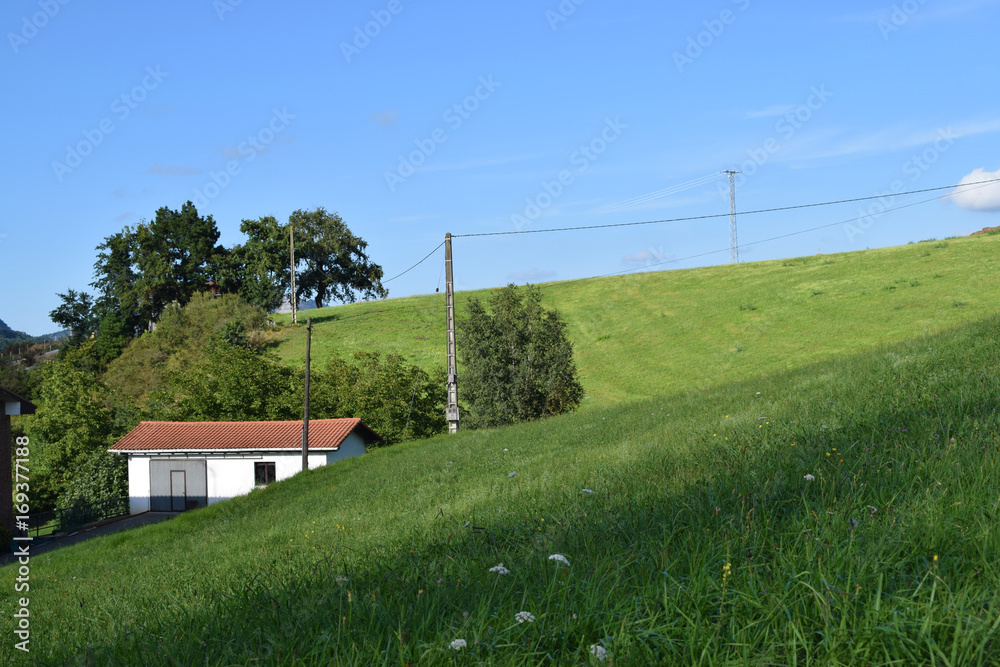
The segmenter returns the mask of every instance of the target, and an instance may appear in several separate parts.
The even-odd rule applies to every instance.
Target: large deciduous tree
[[[144,298],[135,261],[136,241],[135,230],[127,226],[119,232],[105,238],[103,243],[97,246],[98,253],[94,268],[95,281],[90,284],[99,291],[95,304],[95,316],[100,319],[110,313],[116,313],[124,320],[126,331],[131,335],[137,335],[144,330],[153,317]]]
[[[311,211],[295,210],[288,220],[294,231],[296,260],[304,265],[305,269],[296,275],[298,298],[314,298],[318,309],[330,301],[353,302],[359,298],[385,298],[389,293],[381,284],[383,273],[381,266],[370,261],[366,252],[367,242],[353,234],[337,213],[330,213],[321,207]]]
[[[199,215],[194,205],[189,201],[177,211],[164,207],[158,209],[152,222],[136,227],[135,263],[153,315],[158,316],[166,305],[175,301],[181,305],[186,304],[195,293],[206,290],[208,283],[215,281],[225,249],[217,244],[220,234],[211,215],[204,217]]]
[[[134,228],[126,227],[120,232],[110,236],[99,246],[93,286],[100,291],[96,306],[96,317],[101,321],[109,312],[117,311],[124,320],[126,329],[134,329],[136,334],[158,318],[166,306],[175,301],[183,306],[195,293],[207,290],[210,283],[216,282],[228,251],[217,244],[220,234],[212,216],[201,216],[190,200],[177,211],[161,206],[152,222],[141,223]]]
[[[463,366],[462,375],[463,396],[468,408],[464,422],[474,428],[499,426],[559,414],[576,409],[585,394],[578,380],[571,344],[566,335],[566,326],[557,311],[542,308],[540,292],[532,286],[522,291],[512,284],[493,292],[487,307],[477,298],[468,303],[468,316],[460,324],[459,352]]]
[[[246,302],[260,307],[268,312],[276,310],[290,291],[289,235],[287,225],[282,225],[274,216],[266,216],[255,220],[243,220],[239,229],[248,237],[246,242],[231,249],[220,275],[220,285],[225,292],[236,293]]]

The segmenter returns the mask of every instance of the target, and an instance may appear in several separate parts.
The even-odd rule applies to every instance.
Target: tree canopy
[[[90,336],[95,326],[94,316],[92,312],[93,302],[91,295],[77,292],[70,288],[65,294],[56,294],[62,301],[61,305],[49,313],[50,319],[58,325],[69,331],[67,342],[73,345],[78,345]]]
[[[256,305],[269,312],[278,309],[290,291],[290,259],[289,236],[287,225],[282,225],[274,216],[267,216],[252,220],[242,220],[240,229],[248,238],[246,242],[231,248],[220,275],[220,287],[224,292],[237,293],[248,303]]]
[[[217,282],[218,275],[228,253],[218,242],[220,233],[212,216],[201,216],[192,202],[188,201],[177,211],[161,206],[152,222],[142,222],[133,228],[126,226],[122,231],[107,237],[99,247],[93,286],[99,290],[94,317],[99,320],[115,310],[123,319],[126,327],[136,335],[157,320],[168,304],[176,302],[184,306],[195,293],[209,289],[209,284]]]
[[[367,242],[353,234],[338,213],[329,213],[321,207],[311,211],[297,210],[290,215],[289,222],[294,231],[296,260],[304,263],[304,269],[296,277],[297,295],[304,300],[315,296],[316,307],[320,308],[330,300],[352,303],[359,298],[385,298],[389,293],[381,284],[383,273],[381,266],[370,261],[366,252]]]
[[[542,308],[540,292],[532,286],[522,290],[511,284],[492,293],[487,306],[477,299],[469,301],[467,317],[459,324],[460,336],[458,348],[462,364],[461,375],[462,396],[468,407],[463,422],[471,427],[494,427],[563,413],[576,409],[583,397],[583,389],[578,380],[571,344],[566,335],[566,326],[557,311]]]

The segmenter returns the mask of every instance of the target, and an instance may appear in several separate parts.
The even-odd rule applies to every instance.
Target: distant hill
[[[12,329],[4,322],[0,319],[0,348],[6,347],[9,344],[28,340],[33,337],[22,331],[16,331]]]
[[[40,336],[33,336],[25,332],[11,329],[6,323],[0,320],[0,350],[13,343],[28,342],[47,342],[64,339],[67,332],[63,331],[47,334]]]

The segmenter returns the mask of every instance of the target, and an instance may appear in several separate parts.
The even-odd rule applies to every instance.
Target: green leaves
[[[243,220],[239,229],[249,237],[245,243],[232,248],[223,265],[219,280],[222,291],[238,293],[246,302],[256,305],[269,312],[277,309],[290,290],[289,261],[289,237],[287,226],[280,223],[271,215],[254,220]]]
[[[313,211],[297,210],[289,217],[289,224],[293,227],[296,241],[296,258],[305,264],[305,270],[297,275],[297,293],[300,298],[309,298],[315,294],[317,308],[322,308],[324,303],[333,300],[353,303],[359,295],[363,298],[386,298],[389,292],[380,284],[384,274],[381,266],[371,262],[366,254],[367,242],[353,234],[337,213],[329,213],[321,207]]]
[[[473,427],[494,427],[563,413],[576,409],[583,397],[583,389],[578,380],[571,344],[566,335],[566,325],[557,312],[544,309],[541,305],[541,293],[531,286],[522,291],[512,284],[494,292],[489,301],[489,310],[476,298],[468,303],[468,319],[460,323],[461,336],[458,347],[463,366],[461,380],[469,410],[465,422]]]
[[[161,206],[152,222],[140,224],[133,229],[127,226],[120,232],[110,236],[99,246],[93,286],[102,291],[97,303],[98,318],[117,310],[135,335],[151,323],[157,320],[167,305],[175,301],[183,306],[195,293],[207,290],[209,282],[215,282],[226,259],[227,251],[217,244],[220,234],[212,216],[201,217],[190,200],[177,211]]]
[[[94,329],[95,323],[92,311],[93,301],[89,294],[70,289],[64,294],[56,294],[62,301],[61,305],[48,314],[52,321],[70,332],[68,342],[72,345],[78,345],[84,341]]]
[[[166,373],[167,387],[157,395],[162,419],[180,421],[246,421],[289,420],[301,417],[299,381],[292,369],[282,365],[273,354],[244,347],[220,339],[212,346],[203,362],[194,367],[171,370]]]
[[[355,352],[353,365],[339,357],[333,357],[322,371],[313,373],[311,389],[311,418],[359,417],[383,438],[382,444],[388,445],[441,433],[447,427],[444,416],[445,386],[444,377],[434,377],[405,361],[400,355],[392,354],[384,356],[377,352]]]
[[[138,423],[135,416],[113,401],[107,387],[99,380],[93,367],[92,343],[88,342],[79,349],[68,353],[61,359],[46,364],[41,371],[42,376],[37,396],[38,411],[32,416],[25,417],[25,432],[34,444],[38,468],[32,474],[32,487],[38,490],[37,509],[70,503],[72,499],[82,497],[91,501],[105,499],[98,494],[107,493],[109,498],[127,495],[127,484],[123,475],[112,466],[105,475],[98,475],[95,466],[100,467],[99,460],[108,463],[104,450]]]

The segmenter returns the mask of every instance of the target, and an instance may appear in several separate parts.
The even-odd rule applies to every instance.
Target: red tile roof
[[[301,450],[302,421],[263,422],[143,422],[108,450],[115,452],[181,450],[192,451],[233,450]],[[309,420],[309,450],[337,449],[351,432],[355,432],[367,443],[382,439],[358,418]]]

